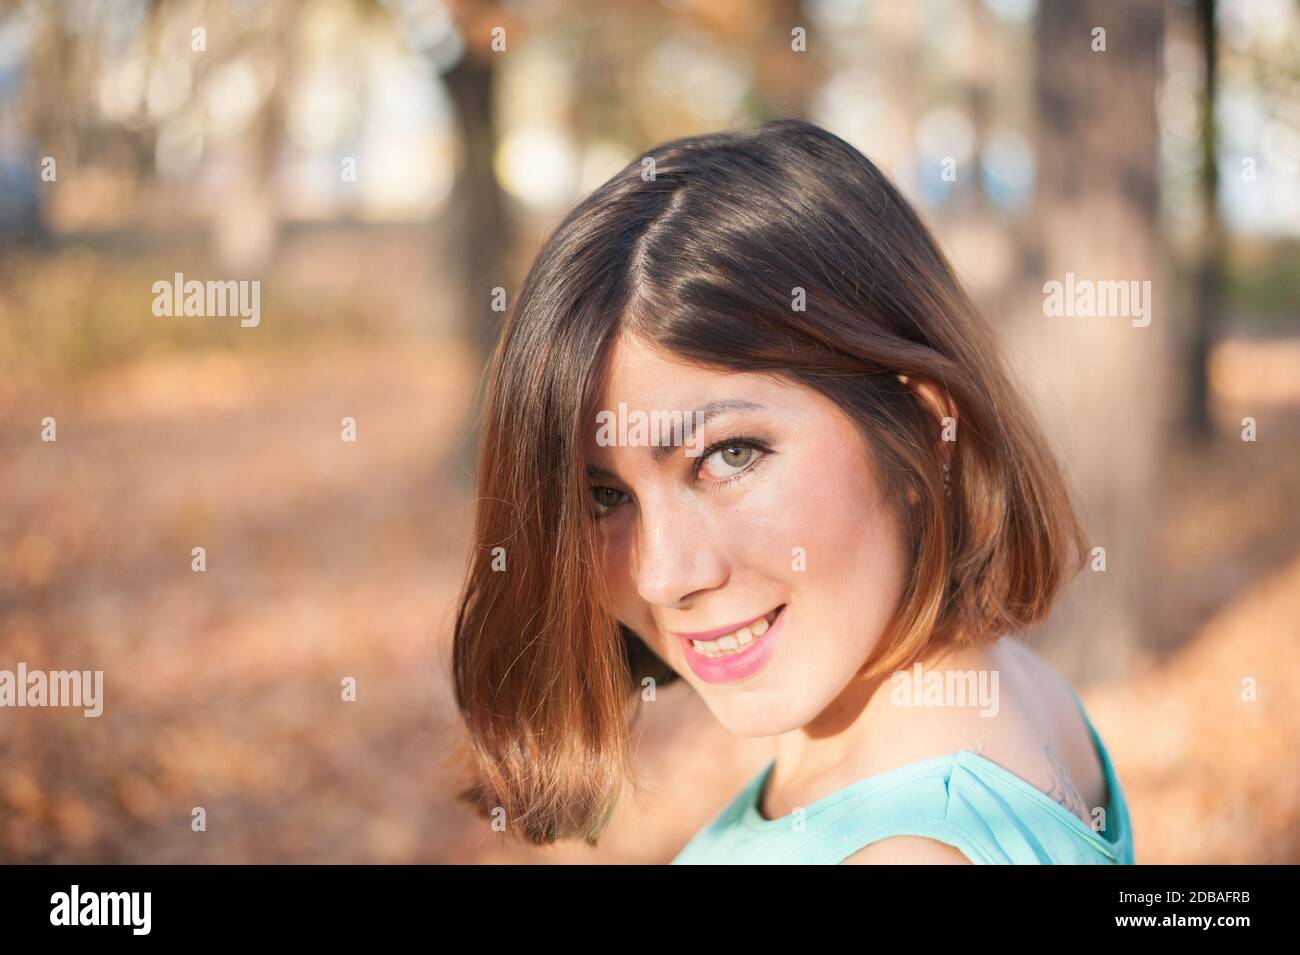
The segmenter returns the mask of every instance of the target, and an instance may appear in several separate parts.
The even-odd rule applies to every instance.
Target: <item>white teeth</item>
[[[691,640],[692,645],[696,651],[707,656],[716,657],[736,652],[750,644],[757,638],[766,633],[770,626],[766,618],[762,618],[755,623],[742,628],[731,634],[725,635],[712,641]]]

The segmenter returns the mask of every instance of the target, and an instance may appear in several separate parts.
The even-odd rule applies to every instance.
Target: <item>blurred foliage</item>
[[[1300,329],[1300,319],[1296,312],[1300,297],[1300,240],[1276,240],[1268,243],[1241,242],[1234,254],[1230,255],[1225,277],[1228,303],[1241,328],[1266,328],[1293,333]]]
[[[665,861],[688,834],[701,778],[725,791],[752,772],[706,712],[664,706],[662,750],[645,749],[664,786],[628,811],[602,855],[569,846],[549,855],[499,843],[451,800],[455,785],[437,761],[456,730],[444,667],[449,618],[463,569],[473,497],[452,480],[481,367],[464,347],[491,286],[511,288],[553,223],[574,200],[654,141],[785,115],[805,116],[839,132],[888,170],[954,248],[961,268],[985,294],[1022,281],[1035,262],[1023,215],[1035,191],[1035,3],[1006,0],[882,3],[713,0],[541,3],[405,0],[0,2],[0,371],[0,667],[15,659],[108,667],[110,719],[29,711],[0,723],[0,861]],[[1151,645],[1169,658],[1087,699],[1134,804],[1139,861],[1300,861],[1300,792],[1285,787],[1300,744],[1293,679],[1252,710],[1234,704],[1239,673],[1288,674],[1296,670],[1297,351],[1269,343],[1228,354],[1232,391],[1214,393],[1222,435],[1256,414],[1267,441],[1159,449],[1160,494],[1126,496],[1159,512]],[[1298,129],[1300,16],[1271,31],[1257,16],[1268,4],[1224,3],[1225,169],[1249,154],[1284,172],[1289,130]],[[1187,295],[1192,250],[1205,226],[1196,207],[1199,52],[1187,24],[1191,3],[1170,3],[1162,111],[1161,212],[1177,292]],[[1293,332],[1300,303],[1300,240],[1233,221],[1226,273],[1228,332]],[[192,279],[260,275],[262,322],[153,316],[151,286],[179,272]],[[58,454],[35,440],[36,422],[59,415]],[[361,704],[339,706],[339,675],[359,676]],[[188,811],[202,801],[214,817],[211,833],[192,834]],[[211,549],[211,571],[192,575],[188,555],[197,540]],[[808,24],[811,56],[791,53],[791,25]],[[950,153],[960,160],[955,184],[932,174]],[[338,441],[343,414],[359,421],[356,446]],[[509,56],[489,49],[493,26],[508,28]],[[359,158],[360,186],[338,178],[346,157]],[[1112,421],[1095,413],[1077,425],[1111,435]],[[207,52],[191,56],[190,30],[207,28]],[[58,157],[57,182],[38,179],[45,155]]]

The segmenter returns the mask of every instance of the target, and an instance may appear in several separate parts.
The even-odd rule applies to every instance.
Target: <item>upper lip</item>
[[[784,605],[779,606],[748,620],[710,630],[694,632],[670,631],[683,639],[705,641],[712,640],[725,635],[733,633],[758,621],[765,618]]]

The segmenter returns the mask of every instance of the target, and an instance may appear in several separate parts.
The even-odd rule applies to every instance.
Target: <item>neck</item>
[[[857,677],[813,720],[804,726],[776,737],[773,786],[783,786],[791,780],[811,780],[833,776],[844,767],[869,764],[873,753],[880,748],[880,742],[896,736],[899,723],[915,715],[912,708],[895,705],[891,697],[894,673],[889,673],[867,680]],[[1001,656],[1001,644],[978,648],[946,647],[924,654],[901,672],[910,677],[918,661],[923,672],[941,674],[950,670],[996,670]]]

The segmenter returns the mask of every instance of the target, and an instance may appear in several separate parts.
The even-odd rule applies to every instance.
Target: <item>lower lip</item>
[[[725,684],[740,681],[756,673],[771,659],[783,629],[787,606],[782,608],[776,619],[762,636],[757,638],[743,651],[718,657],[709,657],[695,650],[689,639],[681,637],[687,661],[692,670],[700,679],[712,684]]]

